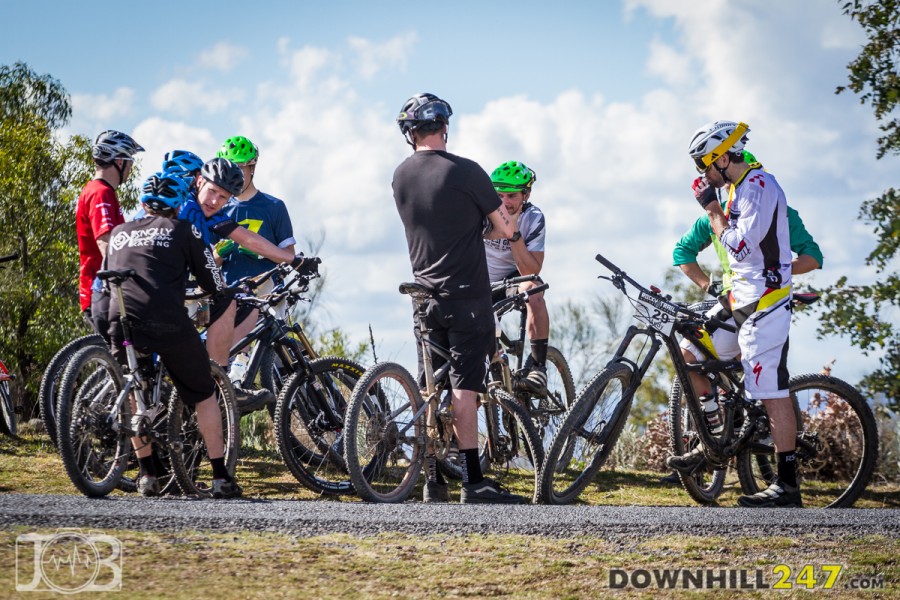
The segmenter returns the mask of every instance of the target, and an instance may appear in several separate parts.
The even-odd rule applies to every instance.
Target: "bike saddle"
[[[96,275],[100,280],[109,281],[115,284],[119,284],[135,275],[135,269],[125,269],[121,270],[100,270]]]
[[[399,287],[399,292],[405,295],[409,295],[415,298],[430,298],[434,296],[434,291],[418,283],[402,283]]]
[[[810,305],[819,300],[820,298],[819,294],[813,293],[794,293],[792,296],[795,301],[799,304]]]

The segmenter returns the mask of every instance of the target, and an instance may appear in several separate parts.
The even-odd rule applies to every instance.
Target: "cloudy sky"
[[[454,106],[448,150],[477,160],[488,172],[504,160],[523,160],[539,174],[532,200],[547,214],[548,238],[544,271],[550,304],[609,292],[593,256],[600,251],[645,284],[661,283],[675,241],[700,213],[689,188],[695,172],[684,151],[695,128],[717,118],[750,123],[750,148],[778,179],[825,253],[825,268],[803,280],[823,287],[843,274],[863,283],[875,277],[863,260],[874,245],[871,230],[856,219],[860,203],[895,183],[896,161],[875,161],[876,122],[853,94],[834,95],[865,38],[859,28],[829,0],[674,2],[664,0],[401,3],[347,0],[184,3],[161,10],[160,3],[32,2],[0,0],[5,24],[0,63],[20,60],[61,80],[73,97],[74,115],[67,132],[89,135],[111,127],[131,133],[146,149],[142,171],[152,173],[168,149],[185,148],[210,158],[224,138],[241,133],[260,146],[257,187],[286,201],[298,237],[326,236],[321,255],[328,268],[327,322],[362,340],[372,324],[380,357],[414,363],[408,302],[396,292],[398,283],[411,277],[403,231],[391,195],[392,171],[410,152],[393,120],[407,96],[424,90],[440,95]],[[817,370],[827,359],[838,358],[835,374],[854,381],[876,364],[840,339],[815,342],[815,321],[806,317],[792,332],[791,371]]]

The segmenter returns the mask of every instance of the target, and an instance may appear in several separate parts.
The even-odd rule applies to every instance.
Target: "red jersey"
[[[76,230],[78,242],[80,263],[79,284],[80,303],[82,310],[89,309],[91,302],[91,288],[97,272],[101,266],[103,258],[96,240],[118,225],[124,223],[124,217],[114,188],[103,179],[94,179],[85,185],[78,199],[76,214]]]

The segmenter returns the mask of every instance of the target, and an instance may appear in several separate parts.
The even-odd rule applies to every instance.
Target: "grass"
[[[38,433],[23,433],[18,439],[0,436],[0,492],[70,494],[78,493],[67,477],[56,449],[45,435]],[[661,473],[649,471],[619,470],[606,470],[588,488],[577,502],[592,505],[651,506],[697,506],[681,487],[660,483]],[[299,484],[288,472],[277,452],[271,449],[271,445],[257,441],[251,448],[245,438],[237,474],[247,496],[269,499],[316,499],[318,495]],[[874,481],[854,506],[860,508],[900,508],[900,485],[894,482]],[[512,491],[530,497],[534,491],[533,475],[519,471],[495,473]],[[719,506],[735,506],[741,492],[737,478],[730,473],[719,501]],[[413,496],[421,498],[421,483]],[[342,497],[341,501],[357,501],[356,497]],[[459,488],[451,483],[451,494]]]
[[[837,588],[858,577],[883,576],[885,593],[900,581],[900,570],[896,557],[900,551],[899,540],[875,536],[852,539],[852,543],[818,541],[814,537],[765,539],[668,537],[621,541],[595,538],[548,539],[534,536],[416,536],[388,534],[359,538],[342,535],[303,537],[272,533],[226,534],[199,532],[146,533],[106,530],[122,543],[122,590],[131,598],[191,598],[218,595],[229,597],[383,598],[464,597],[564,598],[596,597],[610,585],[610,569],[646,570],[663,569],[707,570],[743,569],[753,574],[759,569],[763,582],[770,586],[780,579],[774,565],[785,564],[791,569],[790,583],[796,584],[797,575],[805,565],[835,564],[844,566]],[[0,564],[15,565],[15,537],[27,531],[21,528],[0,532]],[[625,589],[625,597],[672,597],[685,592],[652,587],[645,590]],[[4,568],[0,572],[0,589],[13,590],[16,574]],[[741,591],[742,597],[763,597],[772,591]],[[816,572],[815,592],[823,588],[825,579]],[[31,548],[22,547],[19,558],[28,561]],[[854,594],[859,597],[871,597],[871,591]]]
[[[413,536],[397,533],[358,537],[341,534],[307,537],[278,533],[215,533],[202,531],[140,532],[125,530],[104,530],[123,544],[122,589],[132,598],[261,597],[357,598],[496,597],[533,598],[594,598],[612,590],[624,597],[662,598],[706,595],[706,591],[651,587],[609,590],[613,570],[626,569],[626,577],[641,575],[636,571],[746,569],[752,582],[758,569],[765,584],[772,586],[788,567],[792,586],[805,565],[812,565],[817,579],[813,591],[821,591],[824,584],[821,564],[842,564],[843,571],[837,583],[841,597],[880,597],[893,594],[900,580],[900,539],[876,536],[818,537],[692,537],[683,535],[552,538],[482,534]],[[16,440],[0,436],[0,492],[75,494],[54,447],[44,435],[28,432]],[[619,470],[604,472],[580,500],[595,505],[694,506],[694,502],[680,488],[659,483],[660,472]],[[245,450],[237,473],[249,496],[271,499],[314,499],[315,495],[294,481],[276,454],[263,442]],[[12,592],[15,587],[16,537],[24,533],[55,534],[56,530],[17,527],[0,531],[0,573],[0,590]],[[871,507],[897,507],[900,503],[898,486],[879,485],[869,491],[857,505]],[[527,475],[508,473],[502,478],[513,490],[530,496],[534,483]],[[844,589],[851,579],[882,577],[884,587],[877,591]],[[733,506],[739,486],[731,480],[720,504]],[[768,597],[773,590],[735,589],[741,597]],[[30,546],[19,545],[20,559],[31,565]],[[795,589],[786,596],[808,594]],[[72,570],[74,580],[84,576]]]

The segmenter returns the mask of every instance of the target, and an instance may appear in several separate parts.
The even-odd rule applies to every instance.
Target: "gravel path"
[[[900,509],[817,509],[797,510],[683,507],[533,506],[501,506],[429,505],[413,502],[397,505],[385,505],[323,501],[267,500],[241,500],[221,501],[174,498],[146,499],[134,496],[96,499],[67,495],[0,494],[0,526],[69,527],[163,531],[194,529],[217,531],[267,531],[309,536],[331,533],[343,533],[360,536],[389,532],[416,534],[506,533],[566,538],[583,535],[613,538],[635,538],[673,534],[712,536],[727,535],[753,536],[814,534],[819,537],[836,539],[851,535],[878,534],[900,538]]]

